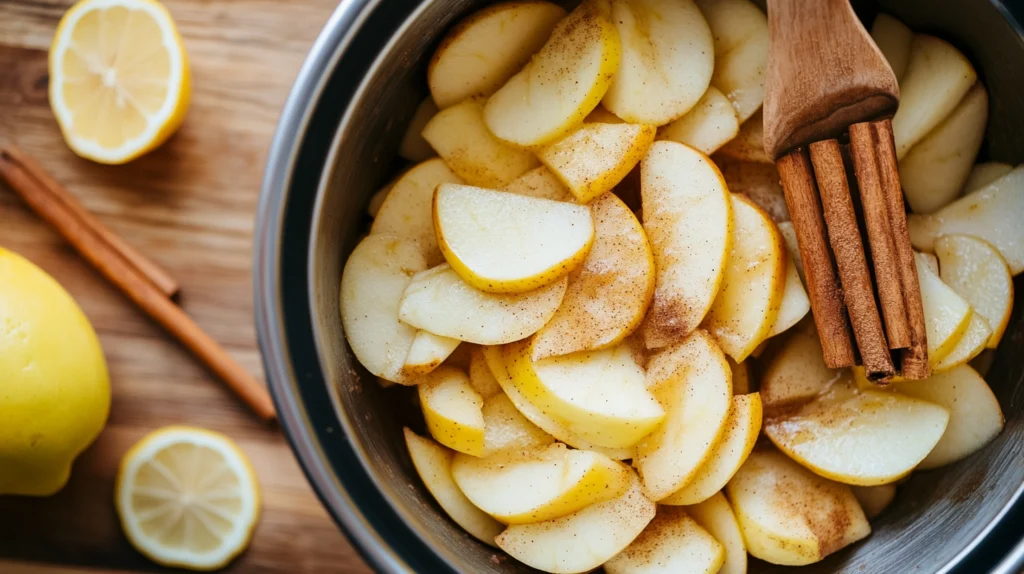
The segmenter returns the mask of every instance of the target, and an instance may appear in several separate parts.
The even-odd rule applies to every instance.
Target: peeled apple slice
[[[941,372],[966,363],[981,353],[985,348],[991,336],[992,332],[987,321],[974,311],[971,316],[966,330],[961,338],[949,353],[936,362],[931,362],[932,372]]]
[[[731,102],[715,87],[709,86],[703,96],[687,113],[661,128],[656,139],[675,141],[692,147],[706,154],[710,154],[735,137],[739,131],[739,121]]]
[[[499,547],[520,562],[542,571],[558,574],[572,574],[586,572],[603,564],[622,551],[638,536],[655,516],[657,506],[644,495],[639,479],[629,471],[630,486],[624,494],[610,500],[589,506],[572,514],[556,519],[537,523],[510,526],[494,540]]]
[[[940,276],[942,281],[967,300],[975,312],[986,320],[992,332],[986,347],[996,349],[1009,322],[1014,300],[1014,287],[1009,268],[997,250],[983,240],[966,235],[953,234],[940,237],[935,244],[935,250],[940,262]]]
[[[878,14],[872,24],[871,33],[872,38],[886,59],[898,81],[902,81],[909,63],[913,33],[909,28],[897,19],[887,14]]]
[[[557,201],[575,201],[574,197],[565,185],[546,167],[542,165],[527,172],[503,187],[501,190],[521,195]]]
[[[730,192],[745,196],[768,214],[777,225],[781,232],[784,223],[789,223],[790,216],[781,185],[778,171],[774,164],[745,161],[726,160],[716,163],[721,171]]]
[[[582,125],[563,138],[537,151],[537,156],[568,188],[579,203],[588,203],[597,197],[613,189],[636,165],[647,151],[654,140],[656,129],[652,125],[594,123]]]
[[[896,484],[884,484],[873,486],[852,486],[851,489],[858,501],[868,519],[873,519],[882,513],[885,509],[892,501],[896,494]]]
[[[477,344],[488,345],[501,344],[522,339],[534,333],[550,320],[560,304],[565,293],[566,279],[560,279],[546,286],[523,294],[501,295],[483,292],[468,285],[446,264],[415,274],[401,298],[398,315],[403,324],[432,332],[439,335]]]
[[[922,299],[928,347],[929,362],[934,365],[950,354],[968,329],[973,312],[969,304],[932,272],[925,258],[920,254],[915,254]]]
[[[500,534],[504,526],[472,504],[455,483],[451,474],[451,466],[455,453],[429,439],[421,437],[406,428],[403,430],[407,447],[415,469],[428,490],[449,517],[468,533],[486,544],[494,546],[494,537]]]
[[[426,124],[437,114],[438,109],[432,98],[428,96],[418,105],[400,143],[398,151],[399,156],[414,162],[422,162],[437,155],[433,148],[423,138],[421,133]]]
[[[949,412],[941,406],[921,400],[892,393],[858,389],[854,382],[834,384],[813,401],[794,413],[767,420],[763,430],[770,440],[790,457],[818,474],[843,483],[867,486],[892,482],[908,474],[924,459],[941,438],[949,420]]]
[[[834,382],[850,379],[846,371],[829,369],[824,362],[823,353],[818,334],[812,325],[802,326],[795,329],[782,340],[781,345],[763,368],[759,389],[764,408],[768,416],[783,412],[811,401],[824,389]]]
[[[446,447],[475,456],[481,456],[483,452],[485,432],[482,412],[483,400],[470,384],[467,375],[456,368],[445,366],[436,369],[424,377],[418,386],[419,397],[426,425],[434,439]]]
[[[458,275],[472,287],[490,293],[523,293],[546,286],[565,276],[583,262],[594,240],[594,226],[589,207],[462,185],[440,185],[435,194],[433,212],[439,246],[446,259]]]
[[[610,0],[585,0],[556,25],[547,42],[525,67],[505,83],[488,101],[484,111],[487,127],[498,138],[521,147],[545,145],[563,136],[580,124],[599,103],[611,84],[621,58],[621,47],[618,34],[611,20]]]
[[[740,122],[744,122],[760,109],[763,102],[768,53],[768,25],[766,16],[757,6],[747,0],[698,0],[697,4],[706,19],[714,38],[715,68],[711,83],[732,101]]]
[[[764,149],[763,140],[763,115],[760,109],[748,119],[742,122],[736,136],[720,148],[716,154],[716,158],[720,156],[739,161],[772,165],[773,163]]]
[[[560,6],[544,1],[516,1],[493,5],[475,12],[455,25],[446,35],[432,57],[427,72],[427,81],[434,100],[441,109],[446,108],[473,96],[488,96],[496,91],[528,62],[533,55],[544,45],[556,24],[567,13]]]
[[[421,330],[416,333],[402,369],[402,374],[406,377],[412,377],[429,373],[439,366],[455,349],[462,342],[456,339],[436,335],[426,331]]]
[[[999,179],[1014,170],[1014,166],[1005,163],[997,162],[988,162],[984,163],[978,163],[973,166],[968,179],[964,185],[964,194],[968,194],[972,192],[985,187]]]
[[[681,508],[661,506],[657,508],[655,517],[644,530],[628,547],[605,564],[604,569],[609,574],[716,574],[725,561],[725,548]]]
[[[638,124],[664,125],[678,118],[694,107],[709,85],[714,67],[714,50],[711,32],[702,14],[692,0],[612,0],[612,18],[621,40],[622,52],[621,62],[612,84],[602,101],[604,107],[627,122]]]
[[[483,353],[483,347],[472,345],[466,345],[471,347],[469,363],[467,368],[471,386],[479,393],[485,401],[495,396],[502,394],[502,390],[498,382],[493,375],[486,363],[486,359]]]
[[[718,492],[703,502],[685,508],[688,515],[710,534],[717,541],[724,546],[725,559],[717,574],[746,574],[748,556],[742,534],[735,516],[729,502],[722,493]]]
[[[505,394],[501,393],[485,400],[482,409],[485,430],[483,456],[489,456],[502,451],[512,449],[521,450],[547,446],[555,442],[554,437],[540,429],[521,414]]]
[[[787,257],[784,290],[777,317],[767,336],[772,337],[786,331],[801,320],[810,310],[810,302],[793,259]]]

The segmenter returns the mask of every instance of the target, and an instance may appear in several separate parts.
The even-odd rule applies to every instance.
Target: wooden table
[[[0,0],[0,142],[12,141],[32,155],[114,231],[169,270],[183,284],[182,306],[246,368],[263,377],[254,331],[251,256],[254,217],[264,161],[280,110],[301,62],[338,0],[165,0],[183,35],[192,65],[194,99],[183,129],[159,150],[124,167],[101,166],[75,157],[64,144],[47,103],[47,51],[55,27],[71,0]],[[76,574],[85,572],[164,571],[133,550],[120,531],[112,503],[114,475],[121,456],[143,434],[161,426],[180,423],[216,429],[236,439],[254,463],[264,497],[264,513],[250,549],[229,567],[230,572],[326,572],[365,573],[369,571],[335,526],[309,488],[280,431],[262,425],[234,396],[120,295],[0,183],[0,246],[22,253],[57,278],[79,302],[99,333],[111,371],[113,399],[109,422],[96,443],[75,463],[70,483],[58,495],[42,499],[0,497],[0,573]]]

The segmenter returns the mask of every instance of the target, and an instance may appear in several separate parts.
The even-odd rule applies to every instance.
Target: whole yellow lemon
[[[47,496],[60,490],[68,481],[72,461],[97,437],[105,423],[110,407],[110,388],[106,363],[97,337],[87,318],[69,294],[50,275],[20,256],[0,247],[0,494]]]

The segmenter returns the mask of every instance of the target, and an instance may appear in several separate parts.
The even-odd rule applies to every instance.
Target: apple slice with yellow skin
[[[405,441],[415,469],[430,493],[450,518],[472,536],[488,545],[495,546],[494,539],[502,530],[504,526],[471,503],[462,492],[452,478],[451,467],[455,453],[431,440],[417,435],[408,429],[404,428]]]
[[[891,483],[873,486],[852,486],[851,489],[862,509],[868,519],[873,519],[882,513],[895,497],[896,491],[896,485]]]
[[[802,465],[823,476],[843,483],[867,486],[892,482],[910,473],[929,453],[941,438],[949,420],[949,412],[944,407],[918,399],[892,393],[858,389],[854,382],[834,383],[813,401],[793,413],[766,420],[763,431],[777,447]]]
[[[470,384],[465,373],[456,368],[443,366],[422,377],[417,388],[424,417],[428,429],[433,438],[443,445],[459,452],[479,457],[483,453],[485,432],[482,412],[483,400]]]
[[[598,446],[584,439],[572,431],[566,426],[547,415],[539,408],[528,400],[512,383],[512,379],[507,368],[502,347],[498,346],[484,346],[482,350],[488,366],[508,398],[519,412],[531,422],[560,441],[574,448],[582,450],[589,450],[601,453],[615,460],[625,460],[630,459],[635,455],[632,447],[627,448],[611,449]]]
[[[901,81],[906,72],[910,58],[913,33],[908,27],[899,20],[887,14],[878,14],[873,22],[871,30],[871,36],[890,66],[897,80]]]
[[[928,348],[929,363],[935,365],[951,353],[968,329],[973,312],[969,303],[941,280],[930,268],[925,258],[920,254],[914,254],[922,297],[922,305],[924,313]]]
[[[427,264],[421,245],[417,242],[387,234],[369,235],[361,241],[349,256],[343,271],[340,289],[340,310],[345,336],[356,358],[371,374],[393,382],[406,382],[402,373],[406,358],[416,336],[417,329],[399,321],[398,311],[402,295],[411,281],[413,274],[426,268]]]
[[[437,242],[431,210],[434,191],[441,183],[463,183],[462,179],[450,170],[442,159],[434,158],[417,165],[400,177],[394,184],[381,205],[370,230],[370,234],[388,234],[403,238],[413,239],[420,242],[428,264],[435,265],[443,261]]]
[[[641,183],[644,228],[650,241],[656,267],[656,285],[654,297],[644,325],[644,340],[648,349],[657,349],[681,341],[700,324],[711,307],[722,283],[733,239],[733,201],[721,174],[708,157],[694,149],[679,143],[662,141],[654,143],[642,162]]]
[[[763,102],[768,53],[768,24],[766,16],[758,7],[748,0],[698,0],[697,3],[707,22],[714,38],[715,71],[710,82],[732,101],[741,122],[746,120],[759,110]]]
[[[679,118],[693,108],[709,86],[714,67],[714,50],[711,32],[702,14],[692,0],[612,0],[612,19],[618,31],[622,47],[621,61],[613,82],[602,101],[603,106],[617,116],[631,123],[660,126]]]
[[[969,235],[984,240],[997,249],[1010,268],[1011,275],[1015,275],[1024,270],[1024,226],[1019,225],[1019,214],[1024,213],[1024,166],[1020,166],[997,180],[959,199],[930,215],[912,214],[907,218],[911,241],[915,248],[922,251],[933,252],[937,238],[944,235],[960,234]]]
[[[810,302],[793,259],[787,257],[786,264],[786,273],[783,294],[777,317],[769,332],[768,337],[772,337],[784,332],[799,322],[810,310]]]
[[[930,362],[932,372],[938,372],[947,371],[957,366],[965,364],[978,355],[985,349],[987,343],[991,337],[992,331],[987,321],[974,311],[970,318],[967,329],[954,347],[946,356],[935,362]]]
[[[715,87],[709,86],[701,98],[689,111],[677,119],[659,129],[656,139],[674,141],[687,145],[709,155],[735,137],[739,131],[739,121],[731,102]]]
[[[548,39],[554,27],[566,14],[564,9],[550,2],[526,0],[496,4],[477,11],[455,25],[446,35],[434,53],[427,70],[427,81],[433,98],[442,109],[456,104],[471,96],[490,96],[524,66]]]
[[[419,330],[416,334],[405,360],[402,370],[403,377],[413,377],[426,374],[437,368],[457,348],[461,341],[447,337],[436,335],[427,331]]]
[[[449,265],[443,264],[415,275],[402,296],[398,316],[404,324],[447,337],[483,345],[495,345],[520,340],[534,333],[549,321],[559,306],[565,293],[567,279],[563,278],[544,287],[520,294],[496,294],[484,292],[467,285]]]
[[[971,304],[975,313],[984,318],[993,331],[986,345],[993,349],[997,347],[1009,322],[1014,300],[1014,287],[1010,269],[997,250],[985,241],[966,235],[953,234],[941,237],[935,243],[935,252],[940,262],[940,279]]]
[[[756,449],[750,456],[728,485],[726,491],[739,524],[749,553],[755,557],[774,564],[796,566],[814,563],[870,534],[871,528],[849,486],[834,482],[814,474],[773,449]]]
[[[594,226],[590,208],[584,206],[462,185],[440,185],[435,194],[433,213],[438,243],[445,258],[459,276],[471,286],[489,293],[523,293],[546,286],[565,276],[583,262],[594,240]]]
[[[899,163],[899,174],[904,194],[913,212],[926,214],[934,212],[960,196],[975,159],[980,149],[988,119],[988,94],[983,85],[978,81],[967,93],[956,107],[945,119],[908,151]]]
[[[577,352],[604,349],[618,344],[637,328],[643,319],[654,292],[655,270],[651,248],[642,227],[628,207],[615,194],[607,193],[590,204],[595,227],[594,242],[583,264],[570,274],[566,294],[558,310],[549,322],[536,334],[533,346],[534,360]]]
[[[657,508],[655,517],[638,537],[624,550],[603,565],[606,574],[716,574],[725,561],[725,548],[681,508],[661,506]]]
[[[578,202],[584,204],[611,190],[629,174],[653,143],[656,132],[655,126],[623,123],[584,123],[563,138],[537,150],[537,157],[570,191]]]
[[[693,505],[708,499],[724,487],[740,467],[753,449],[760,433],[762,420],[762,406],[758,393],[733,396],[723,436],[713,450],[709,458],[699,469],[697,473],[683,488],[664,499],[660,500],[658,504],[671,505]]]
[[[661,500],[682,488],[697,476],[701,468],[710,458],[725,433],[731,401],[731,369],[722,352],[709,335],[702,330],[697,330],[679,344],[660,351],[649,358],[647,369],[648,386],[666,411],[664,423],[637,445],[637,455],[634,462],[643,480],[645,490],[653,500]]]
[[[546,167],[542,165],[527,172],[505,186],[502,190],[521,195],[557,201],[575,201],[574,197],[565,185]]]
[[[749,363],[745,361],[738,363],[734,362],[731,358],[726,357],[731,369],[732,375],[732,382],[733,396],[750,394],[752,390],[751,376]]]
[[[470,357],[468,367],[468,375],[472,386],[481,396],[485,401],[495,396],[502,394],[502,390],[497,380],[486,363],[486,359],[483,353],[483,347],[473,345],[470,353]]]
[[[471,185],[493,188],[500,188],[538,165],[537,159],[531,152],[516,148],[500,140],[489,132],[483,121],[483,99],[469,98],[438,113],[423,127],[422,136],[445,161],[453,171]]]
[[[557,24],[545,44],[523,69],[510,78],[488,101],[484,111],[487,128],[499,138],[519,147],[535,147],[553,142],[576,128],[599,103],[608,89],[619,66],[621,51],[619,36],[611,19],[610,0],[585,0]]]
[[[912,39],[910,56],[905,73],[900,83],[900,106],[892,121],[892,125],[898,158],[904,158],[912,147],[920,141],[950,114],[975,82],[977,75],[972,65],[962,53],[945,41],[929,35],[917,34]]]
[[[569,449],[564,444],[554,444],[546,447],[503,452],[483,458],[457,454],[452,465],[452,476],[464,494],[479,508],[501,522],[508,524],[524,524],[540,522],[565,516],[588,506],[618,497],[628,489],[631,472],[627,466],[595,452]]]
[[[734,222],[730,255],[725,269],[721,288],[702,325],[716,338],[724,352],[737,361],[742,361],[767,338],[778,317],[785,290],[786,270],[785,248],[779,233],[768,215],[743,196],[732,195]]]
[[[532,339],[509,344],[504,350],[505,362],[512,380],[510,384],[542,411],[588,441],[607,448],[624,448],[634,445],[658,426],[666,416],[662,407],[647,389],[643,366],[637,363],[628,343],[611,348],[533,361]]]
[[[774,165],[763,147],[763,113],[759,110],[745,121],[741,122],[738,134],[716,152],[716,158],[726,158],[731,160]]]
[[[555,438],[532,423],[521,414],[503,392],[485,400],[482,408],[485,430],[483,456],[486,457],[505,450],[514,449],[521,450],[547,446],[555,442]]]
[[[497,545],[515,559],[533,568],[556,574],[573,574],[587,572],[600,566],[625,549],[644,529],[656,514],[656,505],[645,496],[639,480],[631,470],[629,475],[629,487],[624,494],[610,500],[591,505],[567,516],[543,522],[510,526],[494,540]]]
[[[423,129],[427,124],[439,111],[437,106],[429,95],[418,105],[407,127],[399,146],[398,155],[403,158],[415,162],[423,162],[438,155],[431,146],[422,136]]]
[[[765,412],[770,417],[780,413],[789,411],[814,399],[819,393],[832,384],[849,379],[849,374],[842,370],[829,369],[824,362],[819,337],[812,323],[808,322],[792,330],[783,340],[763,369],[759,390]]]
[[[997,162],[986,162],[974,165],[964,185],[964,194],[968,194],[972,192],[985,187],[999,179],[1013,170],[1014,166],[1005,163]]]
[[[730,504],[722,492],[718,492],[706,500],[698,504],[685,507],[686,513],[723,546],[725,552],[724,561],[717,574],[746,574],[748,555],[740,528]]]
[[[922,470],[940,467],[965,458],[991,441],[1003,429],[1004,417],[997,399],[980,375],[967,365],[963,365],[946,372],[934,374],[927,379],[919,381],[906,381],[891,385],[896,392],[930,402],[946,408],[950,412],[949,422],[941,439],[917,467]]]

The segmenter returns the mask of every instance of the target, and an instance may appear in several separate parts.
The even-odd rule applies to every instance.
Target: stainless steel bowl
[[[344,342],[339,314],[338,288],[342,264],[366,225],[365,207],[370,195],[399,167],[393,157],[404,127],[425,92],[425,64],[440,37],[458,17],[486,2],[476,0],[343,0],[313,47],[284,110],[268,162],[257,225],[255,257],[256,320],[268,378],[285,431],[311,483],[335,519],[372,566],[382,572],[523,572],[532,571],[469,537],[444,516],[414,474],[401,437],[401,425],[420,421],[414,398],[404,389],[382,390],[353,359]],[[900,491],[894,506],[875,522],[873,536],[802,572],[1017,572],[1024,569],[1024,502],[1018,503],[1024,487],[1024,316],[1018,303],[989,379],[1007,416],[1006,430],[982,451],[946,469],[916,474]],[[917,30],[934,32],[958,45],[975,62],[991,94],[991,120],[984,155],[995,160],[1024,163],[1024,7],[987,0],[892,0],[881,5]],[[878,7],[866,4],[857,10],[869,22]],[[772,566],[758,562],[753,571],[775,571]]]

